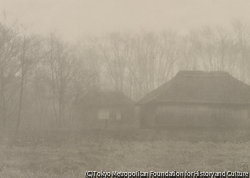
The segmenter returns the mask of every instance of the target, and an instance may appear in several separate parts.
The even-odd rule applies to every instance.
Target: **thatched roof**
[[[194,103],[217,103],[240,104],[250,104],[250,86],[235,78],[226,72],[218,71],[214,72],[194,71],[180,71],[169,81],[164,84],[158,88],[149,93],[137,103],[139,104],[145,104],[151,102],[171,102]]]
[[[80,103],[78,103],[82,106],[91,107],[101,107],[118,106],[125,106],[134,105],[135,103],[135,101],[134,101],[125,95],[124,94],[124,93],[117,91],[97,91],[93,92],[90,92],[80,99]]]

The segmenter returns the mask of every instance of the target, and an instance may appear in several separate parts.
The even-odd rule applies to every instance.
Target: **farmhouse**
[[[111,126],[119,126],[129,124],[131,124],[134,119],[134,113],[135,113],[134,109],[135,101],[134,101],[125,95],[121,92],[117,91],[93,91],[95,92],[90,92],[81,98],[77,106],[78,120],[81,122],[79,123],[81,126],[94,127],[98,127],[105,124]]]
[[[179,127],[190,128],[196,127],[205,128],[203,127],[211,128],[230,128],[247,127],[249,124],[250,94],[250,86],[235,78],[226,72],[220,71],[211,72],[197,71],[180,71],[170,80],[158,88],[152,91],[139,101],[138,104],[140,108],[140,127],[157,127],[161,126],[174,128]]]

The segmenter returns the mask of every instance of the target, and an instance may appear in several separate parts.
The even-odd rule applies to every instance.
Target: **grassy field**
[[[26,178],[59,177],[85,177],[85,171],[157,171],[198,171],[225,171],[223,170],[237,171],[242,162],[250,164],[250,138],[248,133],[239,131],[229,132],[211,132],[189,131],[163,131],[159,130],[155,131],[149,130],[123,130],[101,131],[86,130],[78,133],[66,131],[62,132],[32,133],[34,134],[23,133],[18,142],[2,144],[0,148],[0,177],[22,177]]]

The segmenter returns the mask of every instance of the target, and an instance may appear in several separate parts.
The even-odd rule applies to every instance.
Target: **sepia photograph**
[[[244,0],[0,0],[0,178],[169,178],[249,178],[250,164],[250,1]]]

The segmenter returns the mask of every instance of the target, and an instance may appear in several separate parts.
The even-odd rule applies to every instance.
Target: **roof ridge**
[[[220,76],[227,77],[230,75],[222,75],[218,74],[208,75],[204,74],[196,75],[188,74],[184,74],[181,76],[190,77],[219,77]]]
[[[204,71],[198,70],[194,71],[188,70],[181,70],[183,71],[180,71],[176,74],[180,75],[185,76],[230,76],[230,74],[228,72],[224,71]]]

